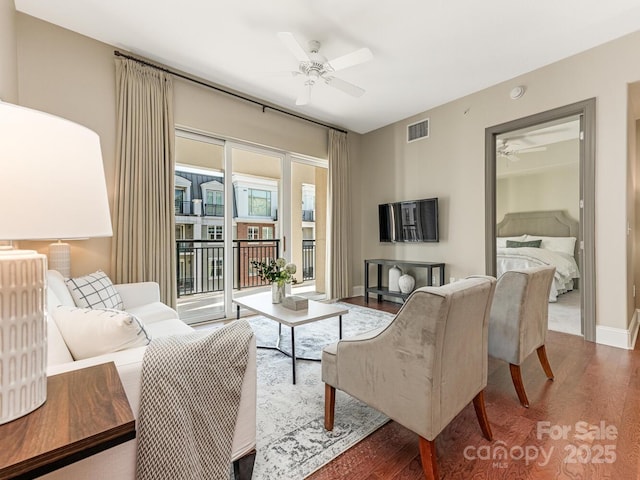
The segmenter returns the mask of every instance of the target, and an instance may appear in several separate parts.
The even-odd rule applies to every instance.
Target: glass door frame
[[[280,162],[280,178],[278,182],[278,220],[280,228],[281,243],[280,256],[291,262],[291,252],[292,224],[291,220],[292,204],[292,163],[298,163],[328,169],[328,160],[275,148],[227,137],[181,125],[175,125],[175,136],[220,146],[223,148],[224,202],[224,272],[223,311],[214,320],[235,318],[236,310],[233,304],[234,271],[233,244],[233,207],[234,203],[233,176],[233,162],[232,155],[233,149],[238,149],[278,158]],[[327,292],[328,285],[324,285]],[[327,276],[325,283],[329,281]]]
[[[229,271],[234,272],[233,263],[233,201],[233,150],[237,149],[280,159],[280,178],[278,182],[278,219],[282,241],[280,252],[280,256],[290,262],[290,254],[287,247],[287,238],[290,238],[291,226],[290,217],[291,201],[285,202],[285,198],[291,198],[290,175],[290,162],[287,162],[287,152],[273,148],[265,147],[235,139],[225,141],[224,148],[224,160],[225,170],[230,174],[225,176],[225,230],[230,233],[225,238],[225,267]],[[226,318],[235,318],[236,310],[233,305],[233,275],[227,275],[224,282],[225,312]]]

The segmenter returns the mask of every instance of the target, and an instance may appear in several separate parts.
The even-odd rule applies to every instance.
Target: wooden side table
[[[132,439],[136,436],[134,417],[114,363],[103,364],[47,377],[47,399],[44,405],[25,416],[0,426],[0,479],[24,479],[37,477]]]

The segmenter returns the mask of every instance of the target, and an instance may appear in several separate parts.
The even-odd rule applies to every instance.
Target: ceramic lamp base
[[[0,424],[4,424],[27,414],[41,406],[46,401],[46,362],[45,274],[47,266],[46,257],[33,251],[17,250],[0,250]]]
[[[58,242],[49,245],[48,260],[48,269],[56,270],[62,274],[65,279],[71,278],[71,251],[69,243]]]

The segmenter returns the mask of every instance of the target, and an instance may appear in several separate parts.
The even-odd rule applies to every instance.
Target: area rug
[[[384,415],[340,391],[336,392],[335,419],[334,431],[328,433],[324,428],[324,384],[321,380],[321,363],[298,360],[297,365],[297,385],[292,384],[291,359],[278,351],[257,349],[257,452],[253,480],[301,480],[367,436],[389,420]],[[324,346],[338,340],[338,319],[334,318],[296,327],[296,353],[300,356],[319,357]],[[340,303],[349,309],[349,313],[343,316],[343,337],[347,337],[386,325],[391,321],[393,315],[371,309]],[[275,344],[278,334],[278,324],[263,317],[248,317],[249,322],[256,333],[257,344]],[[288,350],[290,345],[290,329],[282,327],[282,348]]]

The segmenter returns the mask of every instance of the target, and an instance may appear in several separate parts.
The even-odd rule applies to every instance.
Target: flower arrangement
[[[276,283],[281,286],[287,283],[296,283],[296,279],[292,276],[296,273],[297,268],[295,264],[286,262],[285,258],[278,258],[277,260],[263,261],[263,262],[255,260],[251,261],[251,265],[256,269],[258,274],[262,279],[271,283]]]

